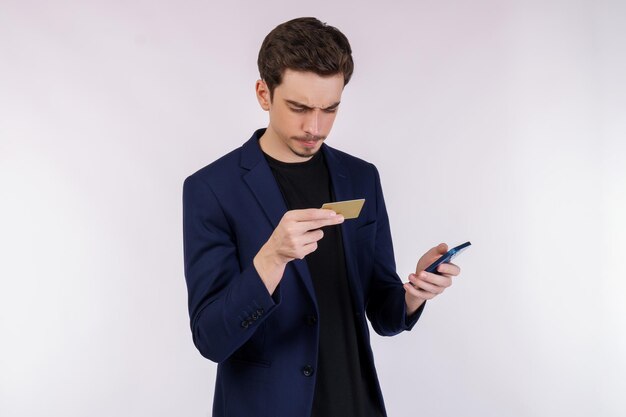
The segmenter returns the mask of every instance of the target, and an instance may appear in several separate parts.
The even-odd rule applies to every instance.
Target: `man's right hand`
[[[301,209],[286,212],[268,240],[258,252],[253,261],[254,266],[265,284],[270,294],[272,294],[282,278],[287,263],[295,259],[302,259],[317,249],[317,243],[323,236],[322,227],[340,224],[344,221],[344,217],[331,210],[321,209]]]

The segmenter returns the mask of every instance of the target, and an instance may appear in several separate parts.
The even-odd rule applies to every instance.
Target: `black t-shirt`
[[[341,230],[340,226],[323,227],[324,236],[318,243],[318,249],[305,257],[311,275],[318,305],[320,334],[316,385],[313,406],[312,417],[382,417],[374,392],[372,379],[361,365],[361,350],[359,345],[355,323],[355,316],[347,276]],[[265,156],[278,183],[289,210],[309,208],[320,208],[324,203],[334,201],[330,179],[322,151],[318,151],[310,160],[300,163],[287,163],[276,160],[266,154]]]

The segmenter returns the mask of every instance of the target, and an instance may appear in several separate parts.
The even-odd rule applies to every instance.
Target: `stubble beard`
[[[321,149],[321,145],[315,148],[307,149],[303,152],[299,151],[296,147],[289,147],[293,154],[297,155],[299,157],[305,158],[309,158],[317,154]],[[304,137],[292,137],[293,140],[297,142],[310,140],[314,140],[317,142],[322,142],[327,138],[324,136],[306,136]]]

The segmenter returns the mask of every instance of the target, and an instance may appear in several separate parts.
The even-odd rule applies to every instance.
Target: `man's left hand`
[[[409,282],[404,284],[406,305],[407,305],[407,315],[412,315],[426,300],[430,300],[442,293],[447,288],[452,285],[452,277],[460,275],[460,267],[451,263],[441,263],[436,270],[440,274],[430,273],[423,270],[448,251],[448,247],[444,242],[437,246],[432,248],[421,257],[417,264],[415,274],[409,274]]]

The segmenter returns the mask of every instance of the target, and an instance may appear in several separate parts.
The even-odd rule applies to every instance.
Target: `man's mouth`
[[[296,138],[303,146],[307,147],[311,147],[311,148],[316,146],[318,142],[322,140],[321,138],[312,139],[304,138]]]

